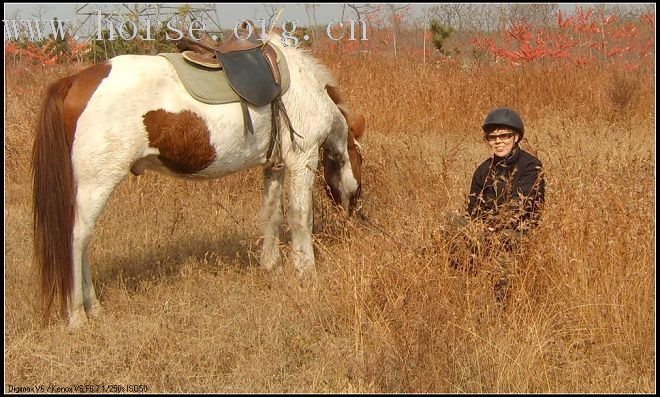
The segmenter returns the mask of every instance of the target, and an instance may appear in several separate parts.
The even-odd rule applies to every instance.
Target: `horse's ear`
[[[354,137],[358,141],[363,138],[364,132],[365,132],[366,122],[365,117],[360,114],[356,115],[351,115],[351,119],[349,123],[349,127],[350,127]]]

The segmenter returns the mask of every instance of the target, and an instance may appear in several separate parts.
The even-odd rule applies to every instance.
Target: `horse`
[[[101,305],[95,293],[87,250],[96,222],[116,187],[131,174],[139,175],[148,169],[171,176],[192,179],[218,178],[250,168],[261,167],[264,180],[263,203],[259,218],[263,239],[259,263],[264,270],[281,269],[279,232],[283,217],[283,194],[286,169],[289,173],[287,220],[291,231],[292,261],[298,274],[315,274],[315,260],[312,239],[313,214],[312,189],[320,157],[328,194],[335,204],[350,216],[361,193],[362,154],[358,140],[364,135],[365,117],[352,113],[341,97],[332,73],[306,50],[284,45],[274,32],[268,41],[279,48],[289,65],[291,87],[280,97],[291,123],[296,133],[280,133],[279,140],[280,162],[276,164],[269,160],[272,120],[270,106],[248,106],[254,134],[246,134],[241,103],[208,104],[198,101],[187,92],[172,65],[166,58],[155,55],[120,55],[58,80],[47,87],[37,122],[32,159],[34,258],[40,272],[42,297],[47,317],[57,296],[70,329],[78,328],[101,313]]]

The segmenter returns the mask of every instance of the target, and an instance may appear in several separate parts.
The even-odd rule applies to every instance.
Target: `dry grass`
[[[105,314],[74,335],[67,333],[63,318],[43,328],[37,308],[36,272],[32,265],[29,166],[33,122],[44,84],[68,73],[66,69],[11,68],[6,71],[5,158],[5,386],[101,384],[146,384],[151,392],[546,392],[655,393],[655,118],[653,74],[638,73],[612,86],[613,74],[607,71],[537,67],[503,70],[428,65],[349,57],[338,63],[325,56],[355,108],[367,115],[364,203],[369,222],[343,219],[331,208],[318,183],[315,189],[315,236],[319,281],[313,286],[301,285],[289,269],[279,276],[261,272],[256,264],[259,236],[257,218],[261,197],[260,170],[252,170],[215,181],[192,182],[151,174],[130,178],[120,186],[99,222],[90,252],[95,280]],[[505,308],[495,304],[486,257],[475,275],[450,270],[446,245],[438,233],[443,214],[463,207],[472,171],[489,153],[480,140],[479,126],[488,109],[506,105],[521,110],[528,130],[523,146],[543,160],[547,176],[547,204],[543,223],[528,248],[528,260],[517,270],[511,300]]]

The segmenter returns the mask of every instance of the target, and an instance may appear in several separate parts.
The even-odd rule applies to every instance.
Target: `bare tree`
[[[428,7],[423,7],[422,12],[423,10],[423,15],[416,20],[417,24],[422,27],[422,40],[423,60],[423,64],[426,64],[426,33],[427,27],[430,23],[430,19],[431,19]]]
[[[47,6],[43,4],[39,4],[32,13],[31,17],[39,21],[46,19],[45,17],[49,10],[48,6]]]
[[[603,9],[606,14],[619,16],[622,21],[638,20],[642,14],[651,12],[655,12],[655,4],[604,4]]]
[[[267,27],[270,28],[271,23],[277,23],[274,20],[275,15],[277,15],[278,11],[277,7],[275,6],[276,5],[271,3],[267,5],[266,4],[262,4],[266,12],[268,23]]]
[[[355,3],[345,3],[345,5],[352,9],[356,15],[356,22],[362,21],[362,18],[375,13],[378,12],[378,8],[368,3],[366,4],[358,5]],[[358,49],[361,50],[362,44],[362,40],[358,40]]]
[[[482,31],[492,31],[504,27],[504,9],[503,5],[487,4],[476,5],[474,14],[470,18],[470,23],[474,28],[475,30]]]
[[[525,22],[535,26],[546,28],[550,27],[554,20],[554,16],[558,9],[558,3],[547,3],[525,4],[521,3],[519,4],[511,4],[507,6],[505,13],[507,22]]]
[[[433,16],[443,22],[447,23],[454,28],[461,34],[478,31],[492,31],[505,28],[507,24],[507,5],[500,3],[484,4],[463,4],[441,5],[449,7],[434,7],[433,12]],[[443,15],[443,13],[448,13],[448,15]],[[454,6],[463,6],[461,7],[452,7]]]
[[[319,4],[305,4],[304,6],[308,18],[309,28],[311,29],[312,33],[312,47],[316,47],[317,40],[316,35],[316,30],[318,23],[316,19],[316,8],[320,6]],[[312,24],[312,19],[310,16],[310,10],[314,20],[314,24]]]
[[[389,3],[386,4],[388,11],[390,20],[392,24],[393,30],[393,49],[394,57],[397,58],[397,39],[399,31],[400,31],[401,23],[402,22],[399,17],[399,12],[409,7],[409,4],[404,5],[400,5]]]
[[[355,3],[346,3],[346,5],[354,11],[358,20],[361,20],[363,16],[366,16],[378,12],[378,8],[377,8],[369,3],[358,5]]]
[[[466,29],[471,29],[475,27],[473,22],[474,18],[472,18],[477,12],[479,9],[479,5],[462,3],[442,3],[434,6],[430,8],[430,14],[444,25],[449,26],[459,31]]]

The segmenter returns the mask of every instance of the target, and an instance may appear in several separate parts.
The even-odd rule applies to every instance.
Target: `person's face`
[[[518,139],[518,134],[513,130],[508,127],[502,126],[497,126],[486,134],[486,140],[490,146],[493,154],[499,157],[505,157],[509,155],[513,149],[515,143]]]

